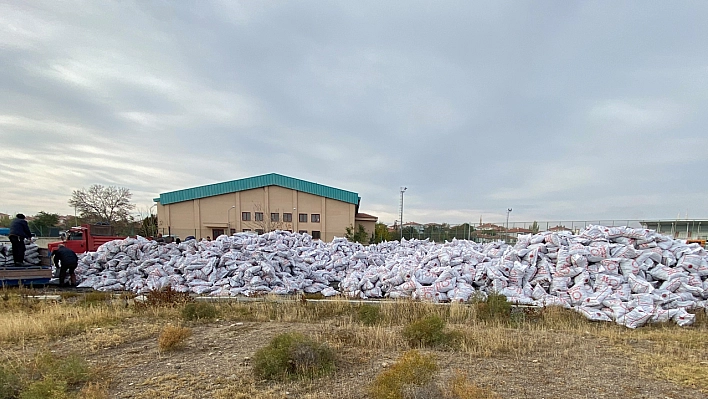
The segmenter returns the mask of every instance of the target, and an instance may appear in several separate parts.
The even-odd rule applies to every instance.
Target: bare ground
[[[4,349],[16,356],[25,356],[42,347],[57,353],[79,352],[110,380],[109,395],[116,398],[365,398],[367,384],[401,355],[404,349],[380,350],[360,345],[348,346],[333,341],[332,345],[338,350],[338,369],[334,375],[314,380],[283,382],[258,381],[254,379],[250,361],[256,351],[280,333],[295,331],[322,338],[336,337],[338,327],[331,323],[242,322],[220,321],[192,325],[193,336],[188,340],[185,349],[164,353],[158,350],[157,337],[164,322],[134,318],[117,326],[93,329],[72,337],[46,342],[28,342],[7,345]],[[439,378],[443,379],[460,369],[477,385],[492,390],[504,398],[655,398],[659,399],[708,398],[705,393],[693,388],[661,379],[643,368],[602,338],[590,335],[570,336],[566,333],[550,331],[537,331],[533,334],[544,334],[537,347],[525,352],[503,352],[487,357],[477,357],[450,350],[424,350],[434,354],[440,367]],[[641,350],[642,341],[635,344]]]

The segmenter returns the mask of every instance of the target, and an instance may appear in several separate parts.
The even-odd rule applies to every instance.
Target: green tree
[[[60,215],[41,211],[33,217],[33,220],[28,223],[31,231],[33,231],[38,237],[48,236],[50,232],[50,228],[58,226],[59,216]]]
[[[12,220],[12,217],[8,215],[8,216],[3,215],[1,216],[0,217],[0,227],[9,227]]]
[[[539,232],[539,225],[537,221],[534,221],[530,228],[530,229],[534,234]]]
[[[74,190],[68,204],[76,209],[80,212],[82,219],[86,220],[91,223],[101,222],[113,224],[120,222],[126,226],[131,220],[130,211],[134,209],[136,205],[129,203],[132,196],[129,189],[122,187],[111,186],[105,187],[101,185],[95,184],[86,189]]]
[[[374,232],[372,236],[369,241],[371,243],[378,243],[386,241],[391,241],[391,237],[390,233],[386,224],[382,223],[376,223]]]
[[[356,230],[351,226],[347,227],[345,237],[350,241],[357,242],[363,244],[367,244],[369,238],[363,225],[359,224]]]
[[[138,230],[138,234],[144,237],[153,237],[157,236],[157,215],[153,215],[146,216],[142,221],[140,227]]]

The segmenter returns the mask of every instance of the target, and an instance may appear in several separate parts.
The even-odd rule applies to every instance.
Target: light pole
[[[407,187],[401,187],[400,192],[400,218],[401,242],[403,239],[403,225],[404,201],[404,194],[407,189]]]
[[[227,235],[231,236],[230,221],[230,213],[231,209],[237,208],[236,207],[235,205],[233,206],[227,210]]]
[[[506,232],[507,240],[509,240],[509,218],[511,211],[512,213],[512,208],[508,208],[507,210],[506,227]]]

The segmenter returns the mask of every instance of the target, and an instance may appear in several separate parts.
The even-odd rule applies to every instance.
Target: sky
[[[400,188],[405,186],[404,221],[454,223],[505,220],[509,207],[511,221],[708,218],[708,31],[706,2],[612,1],[252,1],[0,1],[0,212],[74,214],[68,203],[72,192],[96,184],[129,187],[138,213],[146,214],[159,193],[274,172],[355,192],[361,196],[361,210],[388,224],[399,218]]]

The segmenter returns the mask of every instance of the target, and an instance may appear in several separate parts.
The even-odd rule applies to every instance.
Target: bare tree
[[[69,205],[76,208],[80,213],[82,217],[94,222],[99,222],[114,223],[120,221],[126,221],[130,219],[130,212],[136,205],[129,203],[132,196],[128,188],[112,186],[105,187],[101,185],[95,184],[86,189],[74,190],[69,201]]]
[[[292,230],[292,223],[284,222],[279,209],[275,209],[273,213],[278,213],[278,220],[272,220],[271,214],[266,214],[263,212],[263,208],[261,204],[253,203],[254,215],[253,220],[243,223],[246,227],[257,231],[268,232],[278,230]],[[257,220],[256,214],[260,213],[262,216],[262,220]]]

